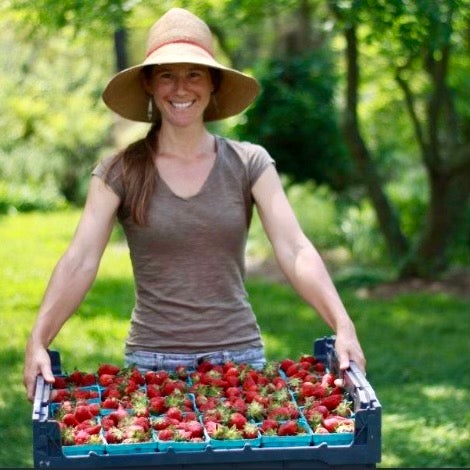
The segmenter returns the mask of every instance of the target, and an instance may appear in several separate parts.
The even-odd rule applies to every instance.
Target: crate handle
[[[49,383],[46,383],[42,375],[38,375],[36,379],[36,385],[34,402],[33,407],[33,420],[38,420],[42,422],[47,421],[48,415],[48,407],[50,398],[51,386]]]

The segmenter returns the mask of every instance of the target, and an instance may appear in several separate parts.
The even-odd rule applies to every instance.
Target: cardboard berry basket
[[[210,442],[199,449],[192,449],[185,451],[183,446],[175,450],[172,446],[160,450],[157,446],[151,446],[141,452],[118,454],[106,451],[73,454],[64,450],[58,421],[54,419],[50,407],[57,406],[50,401],[51,387],[44,382],[41,376],[37,377],[36,391],[32,414],[33,434],[33,455],[35,468],[110,468],[180,470],[266,470],[286,469],[295,470],[328,467],[375,468],[381,457],[381,406],[372,387],[353,362],[344,375],[344,388],[353,402],[354,420],[354,429],[353,438],[344,442],[340,439],[310,439],[305,445],[279,446],[253,446],[248,444],[241,447],[222,447],[212,446]],[[324,362],[329,371],[337,373],[337,363],[334,345],[335,337],[317,338],[314,343],[313,354],[317,360]],[[60,355],[57,351],[50,351],[54,375],[62,374]]]

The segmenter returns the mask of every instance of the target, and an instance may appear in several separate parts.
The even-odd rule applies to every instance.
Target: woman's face
[[[150,80],[146,80],[144,85],[147,92],[153,96],[155,104],[159,110],[163,120],[179,127],[183,127],[198,121],[203,121],[204,112],[210,101],[213,86],[210,73],[207,67],[193,64],[167,64],[154,66]]]

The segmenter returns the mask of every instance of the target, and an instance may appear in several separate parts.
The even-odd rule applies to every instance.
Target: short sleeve
[[[252,149],[248,162],[248,171],[249,175],[250,187],[251,187],[255,184],[257,180],[265,170],[268,167],[274,164],[275,166],[275,162],[268,152],[265,148],[259,145],[251,144]]]
[[[117,161],[115,156],[111,156],[106,158],[99,162],[93,170],[92,175],[98,177],[104,181],[122,200],[124,200],[125,192],[123,183],[122,179],[121,160]]]

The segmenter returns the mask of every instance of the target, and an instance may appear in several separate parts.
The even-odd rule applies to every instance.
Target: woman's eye
[[[202,77],[203,75],[201,71],[194,71],[190,73],[189,76],[192,79],[198,79]]]
[[[172,77],[171,73],[170,73],[164,72],[166,73],[162,73],[158,74],[157,78],[161,80],[171,80],[172,78]]]

